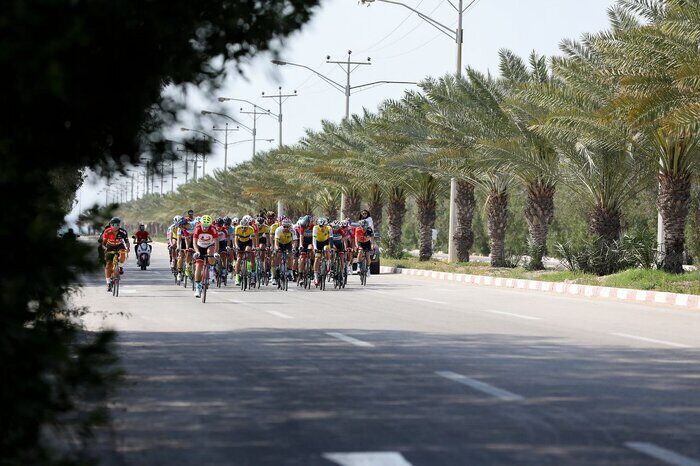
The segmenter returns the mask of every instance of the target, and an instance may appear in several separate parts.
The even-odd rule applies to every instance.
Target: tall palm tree
[[[664,271],[682,273],[683,256],[685,245],[685,226],[689,209],[692,177],[698,166],[698,149],[700,106],[700,62],[698,58],[698,40],[700,36],[700,6],[697,1],[675,0],[626,0],[617,2],[619,10],[625,14],[626,25],[599,40],[599,45],[614,77],[619,80],[620,92],[616,101],[617,113],[636,129],[635,147],[657,167],[658,192],[657,205],[662,218],[665,235],[663,265]]]
[[[445,180],[440,179],[429,171],[416,169],[415,159],[420,158],[429,166],[432,158],[436,156],[436,151],[430,144],[431,130],[425,117],[429,109],[429,102],[423,94],[409,90],[400,101],[391,100],[387,101],[380,108],[382,119],[377,123],[381,131],[380,142],[385,152],[396,154],[387,165],[394,168],[392,180],[395,185],[399,185],[415,199],[417,210],[417,218],[419,226],[419,260],[426,261],[432,257],[432,231],[435,227],[437,198],[446,193],[447,187]]]
[[[602,248],[609,249],[621,234],[623,205],[647,186],[648,166],[640,160],[641,155],[633,146],[635,134],[631,127],[621,120],[608,117],[619,90],[616,79],[610,78],[600,52],[595,45],[597,38],[603,35],[585,35],[581,42],[566,40],[560,43],[564,56],[552,59],[552,69],[559,82],[556,86],[548,84],[532,84],[521,91],[522,98],[536,103],[547,110],[549,115],[541,123],[531,126],[534,131],[547,139],[560,153],[562,164],[562,179],[580,198],[587,205],[589,229],[599,241]],[[602,264],[601,273],[615,269],[617,264]],[[624,18],[610,22],[614,31]],[[619,18],[617,10],[610,10],[611,19]]]

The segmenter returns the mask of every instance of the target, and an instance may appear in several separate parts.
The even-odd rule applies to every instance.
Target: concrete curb
[[[463,274],[416,269],[410,269],[381,266],[380,273],[400,274],[412,276],[420,276],[440,280],[458,282],[480,286],[490,286],[504,288],[511,288],[526,291],[535,291],[553,293],[562,295],[573,296],[650,304],[660,304],[695,309],[700,309],[700,295],[695,295],[608,287],[573,284],[558,282],[552,282]]]

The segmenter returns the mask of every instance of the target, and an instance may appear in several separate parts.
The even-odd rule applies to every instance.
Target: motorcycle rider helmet
[[[210,227],[212,223],[212,217],[208,215],[205,215],[200,218],[200,222],[203,228],[205,228],[205,229]]]

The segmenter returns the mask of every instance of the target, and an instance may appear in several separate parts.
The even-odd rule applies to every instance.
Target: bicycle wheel
[[[206,303],[206,298],[209,281],[209,267],[206,261],[202,272],[202,280],[201,284],[202,288],[201,293],[201,299],[202,303]]]

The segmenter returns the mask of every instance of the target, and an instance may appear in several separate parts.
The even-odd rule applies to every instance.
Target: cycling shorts
[[[181,236],[179,239],[179,249],[183,250],[187,249],[185,237]]]
[[[371,241],[366,241],[368,242],[359,242],[359,249],[363,250],[361,251],[371,252],[372,250],[371,245]]]
[[[199,252],[200,258],[201,259],[203,259],[204,256],[208,254],[209,247],[210,248],[214,246],[203,247],[198,245],[195,246],[195,251],[198,252]]]
[[[244,252],[247,247],[251,247],[252,249],[253,244],[251,240],[245,241],[240,241],[239,239],[238,243],[239,247],[238,248],[239,251]]]
[[[339,252],[345,252],[345,242],[343,241],[333,241],[331,246]]]
[[[279,244],[278,252],[279,251],[284,251],[291,252],[292,250],[292,242],[285,244]]]
[[[328,246],[330,241],[328,239],[324,241],[318,241],[317,239],[316,246],[317,246],[316,249],[318,251],[322,251]]]
[[[266,245],[267,243],[267,238],[265,236],[261,236],[258,240],[258,244],[261,245]]]
[[[227,247],[228,247],[228,242],[225,240],[223,240],[219,242],[219,252],[225,252]]]

